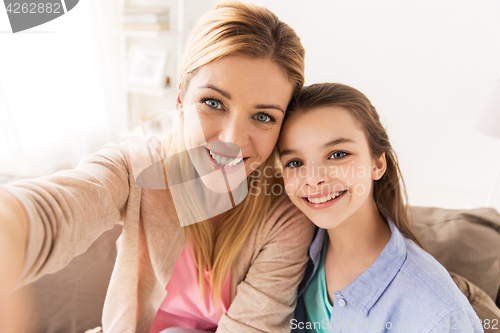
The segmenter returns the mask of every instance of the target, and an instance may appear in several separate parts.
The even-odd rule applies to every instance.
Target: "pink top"
[[[229,273],[223,286],[221,294],[221,302],[216,305],[211,293],[211,288],[209,282],[210,274],[205,268],[205,282],[203,298],[200,298],[200,293],[197,268],[188,245],[186,244],[175,266],[171,277],[166,287],[167,295],[160,307],[155,317],[149,333],[157,333],[169,327],[177,327],[215,331],[222,316],[226,312],[230,304],[230,275]]]

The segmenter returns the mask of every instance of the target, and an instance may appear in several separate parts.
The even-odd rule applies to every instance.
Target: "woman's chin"
[[[240,186],[244,181],[246,185],[246,176],[243,168],[243,172],[232,173],[230,174],[222,172],[222,169],[213,172],[200,177],[207,188],[212,191],[220,194],[224,193],[228,193],[229,191],[234,192],[238,189],[240,189]]]

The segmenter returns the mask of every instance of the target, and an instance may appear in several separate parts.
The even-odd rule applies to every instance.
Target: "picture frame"
[[[128,85],[160,88],[164,88],[166,85],[166,68],[168,57],[168,49],[165,47],[142,46],[138,45],[131,45],[128,50],[126,74],[126,80]]]

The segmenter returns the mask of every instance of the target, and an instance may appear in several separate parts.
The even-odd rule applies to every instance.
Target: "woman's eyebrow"
[[[231,98],[230,94],[210,84],[208,84],[198,87],[198,89],[205,89],[203,88],[211,89],[216,91],[226,98],[230,100]]]
[[[285,111],[282,108],[277,105],[272,105],[260,104],[255,106],[256,109],[275,109],[281,111],[284,115]]]
[[[197,88],[200,89],[211,89],[216,91],[228,99],[231,100],[231,95],[227,92],[218,88],[211,84],[206,84]],[[254,107],[257,109],[275,109],[281,111],[284,115],[285,111],[280,106],[272,104],[259,104]]]

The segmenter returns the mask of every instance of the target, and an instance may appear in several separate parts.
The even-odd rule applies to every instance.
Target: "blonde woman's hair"
[[[189,82],[199,68],[213,61],[227,56],[236,55],[254,58],[268,58],[278,65],[297,91],[304,85],[304,60],[305,52],[299,38],[291,27],[279,20],[277,16],[265,8],[235,1],[221,2],[201,18],[191,35],[182,59],[180,76],[182,97],[188,89]],[[252,229],[264,221],[276,197],[270,193],[265,193],[264,188],[273,188],[274,183],[282,185],[282,179],[274,177],[280,170],[276,148],[266,161],[249,176],[250,185],[247,196],[238,206],[223,214],[223,220],[215,231],[209,219],[184,227],[186,237],[198,269],[200,292],[203,292],[205,267],[210,271],[212,292],[216,300],[220,300],[221,288],[225,282],[232,265],[238,256]],[[171,155],[185,150],[182,132],[180,128],[163,142],[163,154]],[[186,180],[192,177],[181,164],[190,162],[179,159],[176,163],[172,163],[169,168],[177,169]],[[194,199],[187,196],[183,200],[188,203]],[[270,174],[271,168],[273,177],[264,176]]]
[[[267,58],[275,62],[283,71],[290,81],[295,84],[295,92],[304,85],[304,61],[305,51],[298,37],[292,28],[282,21],[268,9],[252,4],[235,1],[226,1],[218,4],[201,18],[191,34],[181,62],[180,75],[183,91],[187,90],[190,78],[195,74],[197,69],[215,60],[231,55],[240,55],[255,58]]]
[[[412,240],[421,247],[426,250],[413,228],[408,206],[407,193],[396,153],[392,147],[386,130],[382,124],[375,108],[364,94],[356,89],[346,85],[335,83],[314,84],[303,88],[295,95],[287,110],[285,121],[294,114],[303,113],[319,107],[332,106],[343,107],[360,123],[368,142],[372,158],[377,159],[385,152],[387,167],[383,176],[373,184],[373,194],[374,200],[381,212],[392,219],[403,235]]]

